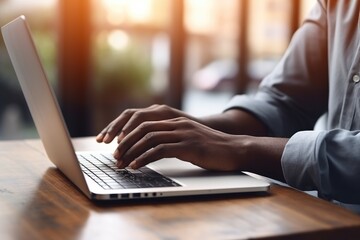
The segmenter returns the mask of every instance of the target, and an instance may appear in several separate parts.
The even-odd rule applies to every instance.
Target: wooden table
[[[47,158],[39,140],[25,140],[23,141],[5,141],[0,143],[0,239],[205,239],[279,239],[283,238],[300,239],[360,239],[360,217],[340,207],[293,189],[277,185],[273,183],[269,194],[236,194],[221,196],[188,197],[167,199],[141,200],[130,202],[95,203],[90,201],[67,180],[52,164]],[[83,138],[74,140],[77,150],[85,150],[114,147],[96,144],[93,138]]]

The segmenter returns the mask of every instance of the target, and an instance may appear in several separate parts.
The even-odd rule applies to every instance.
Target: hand
[[[122,113],[113,121],[106,127],[100,133],[95,139],[99,142],[110,143],[117,135],[119,143],[123,137],[132,131],[138,126],[142,123],[148,121],[155,121],[171,119],[179,117],[186,117],[193,120],[195,119],[188,115],[183,112],[165,105],[153,105],[149,107],[144,109],[130,109],[126,110]]]
[[[216,117],[205,120],[196,119],[180,111],[164,105],[155,105],[144,109],[131,109],[125,111],[105,128],[96,138],[98,142],[110,143],[118,135],[118,146],[113,156],[118,160],[118,167],[123,168],[127,166],[138,168],[157,160],[168,157],[175,157],[209,170],[222,170],[226,171],[235,170],[249,171],[284,181],[281,165],[281,157],[288,139],[226,134],[222,131],[218,131],[207,126],[215,126],[219,129],[230,128],[229,132],[238,125],[242,128],[233,133],[239,134],[248,132],[252,133],[256,132],[265,133],[265,127],[257,119],[242,111],[229,111]]]
[[[247,151],[246,146],[247,143],[246,136],[239,136],[227,134],[212,129],[192,120],[182,117],[158,121],[145,121],[137,125],[131,125],[132,131],[126,133],[115,151],[114,156],[118,161],[117,167],[122,168],[129,166],[135,169],[162,158],[175,157],[192,163],[203,168],[211,170],[222,170],[226,171],[233,170],[243,170],[247,168],[247,162],[250,158],[246,155]]]

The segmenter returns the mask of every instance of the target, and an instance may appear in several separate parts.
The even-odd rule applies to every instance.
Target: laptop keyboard
[[[116,166],[116,161],[111,154],[106,155],[101,153],[97,154],[85,154],[77,154],[77,157],[80,163],[83,172],[92,179],[104,189],[121,189],[142,188],[165,187],[175,187],[182,186],[177,183],[166,177],[147,167],[143,167],[136,170],[130,168],[120,169]]]

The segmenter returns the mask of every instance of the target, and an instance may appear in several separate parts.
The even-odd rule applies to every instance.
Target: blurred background
[[[197,116],[220,112],[226,103],[235,93],[253,93],[260,80],[273,69],[288,45],[292,34],[300,25],[316,0],[126,0],[31,0],[0,0],[0,26],[22,14],[26,16],[47,75],[57,95],[67,124],[72,137],[95,135],[110,121],[126,108],[146,107],[154,103],[170,105]],[[36,138],[38,136],[27,107],[1,36],[0,41],[0,139]]]

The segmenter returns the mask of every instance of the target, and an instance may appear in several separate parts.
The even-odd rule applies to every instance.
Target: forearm
[[[255,173],[275,179],[279,180],[284,182],[285,181],[282,169],[281,162],[282,155],[284,151],[285,146],[289,139],[283,138],[257,137],[248,137],[247,146],[247,156],[249,156],[249,160],[246,163],[246,171]]]
[[[255,173],[285,182],[281,164],[281,159],[285,146],[289,139],[284,138],[262,137],[259,136],[267,136],[267,129],[265,125],[253,115],[245,111],[237,109],[233,109],[220,114],[210,116],[199,119],[200,123],[212,128],[229,134],[242,135],[238,137],[241,151],[246,151],[245,155],[247,159],[240,159],[243,164],[241,168],[246,171]]]
[[[232,134],[240,135],[263,136],[267,136],[267,129],[265,125],[259,120],[251,114],[245,111],[237,109],[233,109],[220,114],[208,116],[208,117],[199,118],[198,121],[203,124],[214,129],[227,133]]]

